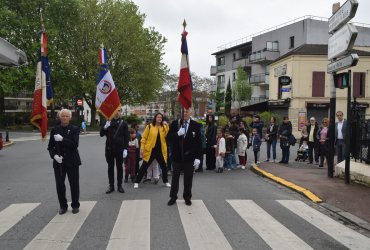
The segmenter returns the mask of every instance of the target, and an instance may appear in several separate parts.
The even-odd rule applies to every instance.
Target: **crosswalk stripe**
[[[319,229],[350,249],[369,249],[370,245],[370,239],[339,223],[327,216],[310,207],[301,201],[293,200],[278,200],[279,203]]]
[[[192,250],[196,249],[203,250],[207,249],[214,250],[223,250],[232,249],[232,248],[205,205],[202,200],[194,200],[192,206],[187,206],[182,202],[177,202],[177,204],[180,216],[189,246]]]
[[[109,241],[107,248],[111,250],[118,249],[143,250],[150,249],[150,200],[127,200],[123,201],[118,215],[112,232]]]
[[[251,200],[226,200],[240,216],[251,226],[253,230],[257,232],[262,239],[273,249],[312,249],[309,245],[302,240],[288,229],[276,220],[269,214],[259,206],[255,202]]]
[[[43,229],[24,249],[31,250],[49,249],[58,250],[67,249],[73,239],[77,233],[96,203],[95,201],[85,201],[80,203],[81,205],[79,213],[75,214],[68,212],[62,215],[56,215]]]
[[[13,204],[7,207],[7,208],[0,212],[0,236],[4,234],[6,232],[12,227],[16,224],[25,216],[29,213],[41,203],[24,203],[22,204]]]

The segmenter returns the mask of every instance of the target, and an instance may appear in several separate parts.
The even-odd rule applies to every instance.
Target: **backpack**
[[[292,146],[294,146],[296,142],[296,139],[292,133],[289,138],[289,144]]]

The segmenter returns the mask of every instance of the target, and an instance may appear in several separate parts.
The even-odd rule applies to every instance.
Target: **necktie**
[[[184,124],[185,133],[184,136],[185,138],[188,128],[188,121],[185,121]]]

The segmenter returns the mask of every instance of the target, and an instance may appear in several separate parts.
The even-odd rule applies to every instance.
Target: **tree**
[[[229,77],[229,81],[226,89],[225,96],[225,113],[226,115],[230,115],[231,109],[232,99],[232,95],[230,79]]]
[[[216,112],[219,113],[221,109],[221,107],[224,107],[224,98],[225,96],[223,92],[221,92],[219,87],[217,87],[216,93],[214,98],[216,105]]]
[[[241,102],[245,102],[251,99],[252,89],[249,83],[247,74],[241,66],[240,65],[237,69],[237,75],[233,90],[233,101],[236,102],[239,110],[239,115],[240,113]]]

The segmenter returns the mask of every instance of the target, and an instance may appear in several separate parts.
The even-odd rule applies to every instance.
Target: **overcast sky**
[[[217,47],[239,39],[265,30],[303,16],[309,15],[329,18],[331,15],[331,7],[333,3],[339,1],[327,0],[188,0],[184,1],[174,0],[132,0],[139,8],[140,12],[146,14],[145,27],[156,27],[154,28],[168,39],[165,48],[164,62],[169,68],[171,73],[179,74],[181,52],[180,54],[182,24],[185,17],[187,24],[190,70],[200,76],[206,77],[210,77],[210,66],[215,64],[215,57],[210,54],[218,51]],[[359,6],[355,18],[351,20],[355,22],[366,23],[370,28],[370,0],[358,0]],[[339,3],[344,4],[343,0]]]

